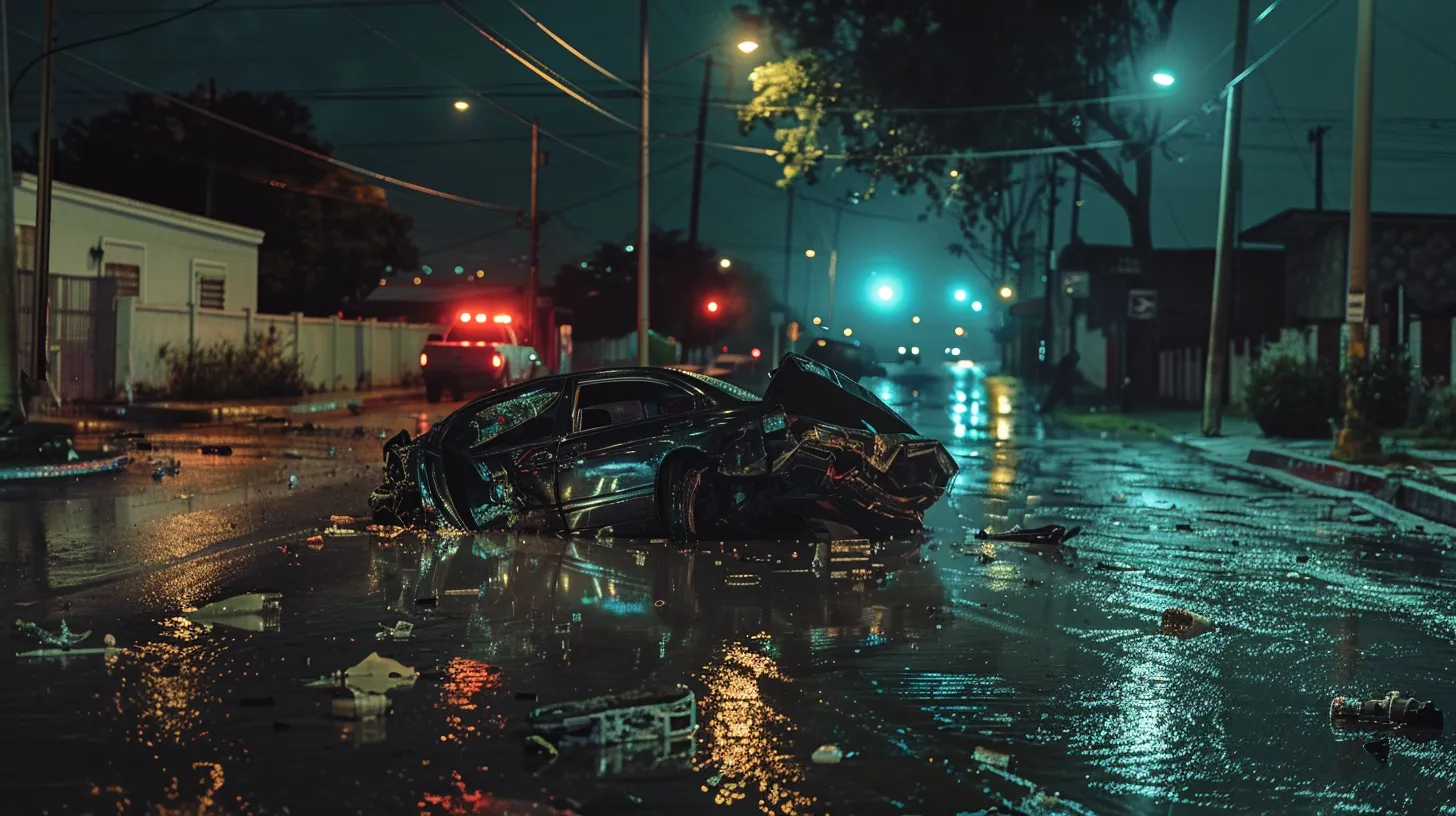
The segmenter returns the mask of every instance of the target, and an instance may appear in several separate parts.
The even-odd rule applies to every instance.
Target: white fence
[[[224,311],[139,303],[135,297],[117,298],[116,341],[116,388],[128,398],[136,389],[162,390],[167,385],[164,349],[187,349],[192,342],[199,348],[225,341],[241,347],[255,336],[274,334],[286,352],[298,359],[307,387],[319,391],[360,390],[408,383],[419,375],[419,355],[430,333],[442,331],[438,326],[425,324],[381,323],[374,319],[357,321],[328,318],[308,318],[299,313],[288,315],[262,315],[247,311]]]
[[[1161,399],[1187,403],[1202,403],[1205,383],[1206,347],[1199,346],[1162,350],[1159,355],[1158,394]],[[1264,338],[1255,339],[1246,338],[1229,342],[1227,402],[1235,406],[1242,402],[1248,368],[1251,361],[1265,342]]]

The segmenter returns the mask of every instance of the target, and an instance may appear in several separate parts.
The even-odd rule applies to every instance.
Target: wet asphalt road
[[[582,801],[585,812],[970,813],[999,804],[1048,813],[1290,812],[1456,813],[1456,756],[1449,734],[1425,743],[1395,736],[1385,765],[1362,750],[1362,735],[1331,731],[1327,706],[1336,694],[1376,697],[1396,688],[1456,710],[1456,573],[1450,541],[1353,522],[1340,502],[1290,493],[1168,445],[1071,436],[1041,426],[1005,386],[953,369],[871,383],[921,431],[946,439],[963,469],[952,494],[931,513],[932,541],[869,579],[814,580],[794,557],[777,567],[716,550],[686,554],[644,542],[565,541],[508,535],[442,539],[330,537],[317,549],[301,545],[336,513],[358,514],[373,483],[380,428],[419,430],[420,405],[318,420],[319,428],[241,427],[152,433],[153,455],[181,458],[181,474],[156,482],[150,468],[59,488],[0,488],[0,605],[7,616],[114,635],[124,650],[113,655],[20,660],[10,655],[33,645],[9,633],[0,660],[0,715],[13,748],[0,771],[6,813],[550,813]],[[693,744],[563,755],[552,763],[522,750],[523,717],[536,704],[681,681],[699,694],[699,730]],[[303,683],[353,665],[374,649],[433,675],[392,694],[394,711],[379,728],[328,719],[329,695]],[[257,633],[187,624],[181,609],[261,588],[284,593],[280,630]],[[983,563],[973,530],[1056,522],[1085,528],[1068,546],[1048,552],[1002,545]],[[1218,631],[1185,642],[1155,634],[1164,608],[1182,605],[1212,617]],[[809,755],[824,742],[855,754],[838,765],[814,765]],[[380,624],[414,621],[413,640],[377,642]],[[1014,775],[977,762],[977,747],[1015,757]],[[233,444],[233,457],[201,457],[197,443]],[[1023,779],[1063,798],[1032,797]]]

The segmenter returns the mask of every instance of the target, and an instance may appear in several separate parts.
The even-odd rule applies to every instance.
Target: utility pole
[[[791,277],[793,254],[793,226],[795,194],[795,187],[791,186],[788,189],[784,254],[784,272],[782,286],[781,309],[787,314],[791,297]],[[775,326],[773,342],[774,349],[773,364],[777,364],[779,360],[780,337],[787,334],[786,326]]]
[[[650,320],[650,128],[649,0],[640,0],[640,47],[641,55],[639,191],[638,238],[636,245],[638,256],[637,340],[638,344],[638,366],[650,365],[649,324]]]
[[[1048,164],[1047,254],[1045,259],[1044,304],[1044,314],[1042,322],[1042,345],[1044,352],[1040,357],[1043,364],[1056,364],[1052,359],[1054,343],[1054,311],[1056,266],[1055,262],[1056,248],[1056,215],[1060,201],[1056,194],[1059,181],[1057,158],[1052,156]],[[1044,366],[1038,366],[1038,381],[1044,370]]]
[[[1321,125],[1311,129],[1308,133],[1308,140],[1314,147],[1314,155],[1315,211],[1322,211],[1324,207],[1324,137],[1329,130],[1329,126]]]
[[[704,143],[707,137],[710,85],[714,62],[711,53],[704,59],[704,72],[697,121],[697,137],[694,149],[693,169],[688,242],[694,246],[698,243],[704,163]]]
[[[826,315],[826,328],[832,328],[833,324],[835,291],[837,271],[838,250],[844,211],[852,199],[848,198],[839,205],[836,215],[828,271],[829,286],[828,295],[828,305]]]
[[[1240,194],[1237,175],[1241,134],[1242,82],[1236,82],[1227,89],[1225,129],[1222,157],[1218,226],[1207,358],[1205,373],[1203,415],[1203,435],[1211,437],[1220,436],[1227,367],[1230,282],[1233,274],[1236,232],[1237,201]],[[1232,73],[1235,80],[1244,72],[1247,56],[1250,0],[1238,0]]]
[[[48,322],[49,268],[54,150],[52,127],[54,99],[54,60],[55,0],[45,0],[44,9],[43,38],[44,48],[38,154],[38,180],[36,204],[36,261],[33,276],[32,346],[31,377],[36,384],[46,382],[48,358]]]
[[[1082,206],[1082,192],[1083,172],[1080,163],[1075,168],[1069,242],[1074,247],[1080,243],[1079,229],[1080,225],[1080,214]],[[1077,314],[1077,300],[1073,296],[1069,301],[1067,320],[1068,342],[1068,353],[1076,352],[1077,342],[1076,318]]]
[[[17,355],[19,338],[16,263],[17,256],[14,202],[14,181],[11,150],[0,151],[0,177],[7,186],[7,194],[0,195],[0,328],[0,389],[0,429],[22,424],[25,420],[25,409],[17,366]],[[0,88],[9,89],[7,8],[4,0],[0,0]],[[0,92],[0,144],[7,146],[12,143],[8,93]]]
[[[539,118],[533,118],[531,132],[530,203],[529,275],[527,293],[527,335],[536,348],[544,350],[544,338],[538,336],[539,312],[538,301],[539,293],[539,173],[540,165]]]
[[[1358,0],[1351,196],[1349,212],[1349,266],[1346,317],[1348,333],[1347,344],[1347,367],[1357,365],[1367,355],[1367,296],[1370,235],[1372,126],[1374,66],[1374,0]],[[1346,383],[1346,400],[1344,425],[1338,436],[1335,454],[1347,460],[1378,454],[1381,447],[1379,435],[1372,422],[1360,413],[1360,397],[1353,377]]]
[[[209,218],[215,217],[215,194],[217,151],[215,122],[208,122],[208,163],[206,173],[205,200],[204,215]],[[217,100],[216,81],[210,77],[208,84],[208,110],[214,110]]]

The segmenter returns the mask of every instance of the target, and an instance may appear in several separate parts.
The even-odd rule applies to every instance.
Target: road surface
[[[1450,540],[1398,533],[1331,499],[1306,497],[1206,463],[1172,445],[1075,436],[1042,425],[1012,389],[966,370],[927,367],[870,383],[922,431],[945,438],[963,469],[951,495],[930,514],[931,541],[883,578],[830,581],[745,564],[717,550],[685,554],[643,542],[564,541],[502,534],[474,538],[328,537],[320,549],[300,546],[338,514],[361,513],[377,467],[380,430],[419,430],[450,407],[418,404],[320,420],[312,431],[255,425],[153,434],[154,455],[181,458],[180,474],[154,481],[150,467],[61,488],[2,488],[0,605],[7,616],[115,636],[123,652],[24,661],[10,656],[33,645],[13,633],[0,661],[0,714],[15,747],[0,773],[0,793],[12,813],[543,813],[554,812],[972,813],[995,806],[1047,813],[1351,812],[1456,813],[1456,755],[1448,736],[1425,742],[1395,737],[1384,765],[1362,748],[1363,735],[1332,731],[1327,710],[1334,695],[1377,697],[1394,688],[1456,709],[1456,582]],[[524,716],[536,705],[677,682],[699,694],[699,728],[694,743],[538,757],[522,744]],[[351,666],[375,650],[429,674],[392,695],[393,711],[378,727],[329,719],[330,695],[304,683]],[[281,627],[263,633],[188,624],[180,610],[258,589],[283,593]],[[1042,552],[1000,544],[986,562],[974,530],[1056,522],[1084,528],[1067,546]],[[1217,631],[1185,642],[1156,634],[1163,610],[1177,605],[1208,615]],[[375,632],[402,619],[417,625],[411,641],[379,642]],[[838,764],[815,764],[810,755],[828,743],[848,755]],[[200,443],[232,444],[231,458],[192,453]],[[993,767],[997,753],[1015,758],[1010,774]]]

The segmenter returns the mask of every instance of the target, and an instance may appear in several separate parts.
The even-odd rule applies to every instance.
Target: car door
[[[615,535],[631,536],[650,533],[658,527],[656,490],[659,467],[667,455],[682,445],[681,437],[699,420],[697,415],[707,404],[703,396],[684,383],[651,374],[587,376],[577,381],[571,416],[571,429],[558,450],[557,488],[567,529],[586,530],[611,526]]]
[[[462,523],[475,530],[509,527],[537,527],[552,530],[563,529],[556,487],[556,452],[570,408],[563,381],[557,379],[537,386],[522,385],[470,408],[460,423],[449,429],[443,453],[448,493]]]

